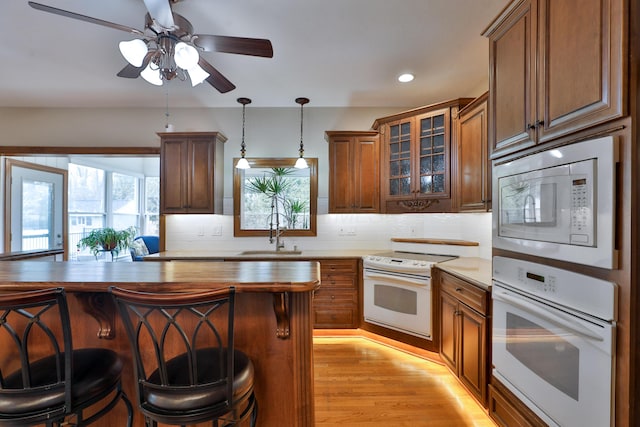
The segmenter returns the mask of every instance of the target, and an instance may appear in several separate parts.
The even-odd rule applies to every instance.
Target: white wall
[[[480,241],[479,256],[490,258],[491,239],[490,214],[435,215],[431,214],[384,215],[327,215],[328,181],[328,150],[324,135],[325,130],[368,130],[375,119],[404,110],[395,108],[313,108],[312,101],[304,107],[304,140],[305,156],[318,158],[318,202],[319,212],[317,237],[291,239],[288,243],[308,249],[328,249],[336,247],[360,249],[372,248],[389,249],[391,237],[434,237]],[[0,108],[0,145],[19,146],[39,146],[160,147],[156,132],[163,131],[166,119],[164,107],[143,109],[137,108],[126,109]],[[226,135],[224,181],[225,215],[170,217],[167,230],[168,249],[222,247],[251,249],[269,245],[266,238],[233,238],[232,207],[233,158],[239,156],[242,128],[242,109],[234,108],[205,109],[199,108],[170,109],[169,121],[177,131],[218,131]],[[297,157],[300,138],[300,108],[253,108],[249,105],[246,110],[245,139],[248,157]],[[202,228],[206,229],[203,235],[199,235]]]

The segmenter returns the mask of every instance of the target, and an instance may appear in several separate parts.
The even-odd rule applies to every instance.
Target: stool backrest
[[[48,289],[6,294],[0,294],[0,348],[2,349],[0,359],[0,408],[2,404],[2,396],[23,393],[26,399],[36,399],[39,391],[50,398],[57,398],[52,391],[58,390],[60,401],[64,392],[64,402],[67,408],[71,407],[72,343],[69,316],[64,289],[60,288]],[[38,368],[38,361],[51,356],[56,357],[55,372],[44,372]],[[60,405],[51,413],[51,417],[64,412],[64,406]]]
[[[111,287],[110,291],[115,300],[132,348],[137,383],[138,401],[143,408],[149,405],[147,397],[175,393],[176,400],[198,388],[204,392],[214,388],[223,396],[222,407],[232,406],[234,362],[233,352],[234,348],[233,332],[234,322],[235,289],[231,287],[212,291],[183,293],[146,293]],[[212,366],[211,360],[204,360],[203,353],[208,355],[215,354],[216,366]]]

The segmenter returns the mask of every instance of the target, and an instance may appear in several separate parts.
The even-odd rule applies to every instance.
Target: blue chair
[[[132,261],[143,261],[143,257],[148,254],[153,254],[159,252],[159,236],[151,235],[142,235],[135,238],[130,248],[130,252]]]

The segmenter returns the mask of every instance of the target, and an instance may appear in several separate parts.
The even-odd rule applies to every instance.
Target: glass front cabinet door
[[[374,125],[379,127],[382,140],[383,157],[382,208],[385,212],[392,213],[415,212],[450,212],[452,208],[451,197],[451,161],[452,121],[457,120],[457,110],[468,103],[467,98],[453,101],[448,105],[437,104],[441,108],[425,107],[401,114],[392,116],[393,120],[378,119]]]

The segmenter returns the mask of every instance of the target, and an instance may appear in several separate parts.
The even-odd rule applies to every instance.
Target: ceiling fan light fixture
[[[162,86],[163,82],[160,74],[160,70],[156,68],[151,68],[151,61],[144,70],[140,74],[141,77],[149,83],[158,86]]]
[[[195,67],[190,68],[187,70],[193,87],[201,83],[211,75],[196,63]]]
[[[196,48],[184,42],[178,42],[175,46],[175,52],[174,57],[176,65],[184,69],[189,70],[197,66],[198,67],[199,55]]]
[[[120,41],[119,46],[120,52],[127,61],[127,62],[136,67],[142,66],[145,57],[148,51],[147,44],[143,40],[139,39],[134,39],[129,41]]]

